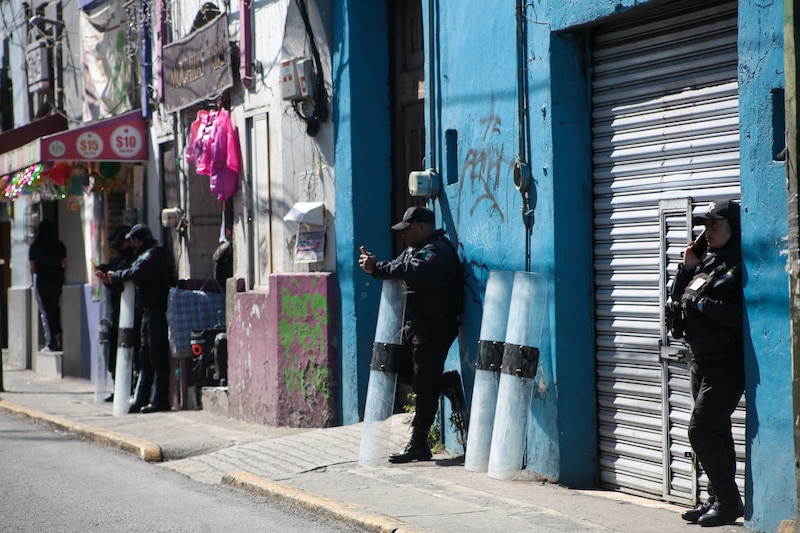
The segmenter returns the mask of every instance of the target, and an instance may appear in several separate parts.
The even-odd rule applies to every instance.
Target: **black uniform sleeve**
[[[715,279],[715,285],[703,301],[701,314],[714,322],[727,327],[737,329],[743,329],[743,317],[741,269],[738,265],[724,274],[719,280]]]
[[[687,271],[683,264],[679,264],[676,275],[675,280],[673,284],[671,296],[673,301],[679,302],[686,288],[694,275],[693,271]]]
[[[163,267],[155,256],[155,250],[151,248],[142,253],[136,260],[131,267],[123,270],[114,272],[110,277],[111,283],[121,283],[130,280],[137,284],[154,278],[161,274],[160,271]]]
[[[409,288],[418,288],[438,284],[453,268],[453,258],[449,257],[450,253],[434,242],[430,242],[415,251],[409,249],[392,261],[382,261],[377,263],[372,275],[378,279],[397,279],[405,281]]]

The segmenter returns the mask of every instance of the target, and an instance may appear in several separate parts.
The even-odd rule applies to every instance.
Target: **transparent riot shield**
[[[400,347],[406,296],[405,283],[399,280],[385,280],[383,283],[367,392],[359,460],[359,465],[365,467],[373,467],[381,465],[388,459],[390,437],[390,418],[393,411],[397,377],[397,353]]]
[[[488,469],[489,477],[504,480],[514,479],[521,471],[525,449],[525,438],[534,387],[534,378],[538,367],[539,349],[547,304],[547,281],[540,274],[529,272],[515,272],[508,323],[501,369]]]
[[[113,412],[113,416],[121,416],[128,413],[131,384],[134,338],[139,333],[134,331],[135,295],[135,288],[133,282],[127,280],[124,284],[124,288],[121,298],[120,304],[118,346],[115,371]]]
[[[95,404],[103,404],[108,393],[108,372],[107,363],[110,351],[110,329],[112,309],[110,309],[108,298],[109,289],[102,283],[100,283],[99,298],[99,316],[100,318],[98,326],[98,354],[95,363],[94,373],[95,385]]]
[[[471,405],[471,415],[468,434],[468,444],[466,449],[464,467],[467,471],[480,472],[487,472],[495,414],[504,343],[508,321],[514,274],[510,271],[490,271],[485,292],[477,361]]]

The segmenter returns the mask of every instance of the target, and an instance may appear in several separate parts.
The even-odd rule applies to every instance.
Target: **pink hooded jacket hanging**
[[[229,113],[225,108],[218,111],[200,110],[190,128],[189,138],[186,149],[186,158],[187,162],[195,165],[195,172],[200,175],[210,175],[210,192],[221,201],[225,201],[235,193],[238,185],[238,176],[241,166],[241,160],[238,136],[231,122]]]
[[[238,178],[241,165],[238,140],[238,136],[231,122],[229,112],[225,109],[221,109],[217,114],[211,136],[211,151],[210,188],[212,195],[216,195],[218,200],[225,201],[235,193],[238,185]]]

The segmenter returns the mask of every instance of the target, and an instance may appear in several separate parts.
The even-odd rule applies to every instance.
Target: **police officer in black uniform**
[[[717,526],[732,523],[744,514],[744,507],[735,481],[736,461],[731,426],[731,417],[744,391],[743,312],[740,224],[740,206],[731,199],[711,202],[704,214],[693,217],[693,225],[705,225],[704,234],[686,248],[672,291],[672,300],[680,303],[683,316],[683,332],[692,354],[690,365],[692,392],[696,400],[689,424],[689,438],[697,459],[709,478],[709,498],[698,507],[684,512],[681,518],[703,526]]]
[[[130,405],[129,412],[138,412],[147,413],[170,410],[169,397],[169,366],[167,320],[166,315],[169,290],[172,283],[172,266],[165,250],[152,236],[150,229],[145,224],[136,224],[126,236],[136,251],[137,258],[131,267],[121,271],[109,271],[104,277],[98,274],[101,280],[111,283],[133,281],[137,290],[137,301],[141,306],[143,313],[140,333],[139,370],[139,377],[135,393]]]
[[[378,279],[399,279],[405,282],[407,296],[398,365],[398,379],[401,383],[410,384],[416,396],[415,410],[410,441],[403,451],[388,457],[391,463],[431,460],[432,454],[426,438],[437,414],[439,393],[446,393],[453,403],[453,411],[466,411],[459,374],[450,371],[443,377],[444,364],[448,351],[458,332],[458,316],[463,299],[461,264],[457,252],[441,228],[436,230],[434,212],[424,207],[411,207],[405,212],[402,221],[390,227],[393,231],[400,232],[408,247],[396,259],[389,261],[377,261],[376,257],[362,246],[359,261],[360,268]]]

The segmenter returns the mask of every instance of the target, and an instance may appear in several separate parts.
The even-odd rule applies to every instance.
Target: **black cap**
[[[144,224],[137,224],[125,235],[125,239],[136,238],[143,241],[147,241],[152,240],[152,235],[150,230],[148,226]]]
[[[701,225],[708,220],[723,220],[727,219],[730,222],[735,222],[739,220],[740,212],[740,208],[739,204],[732,200],[728,199],[712,201],[707,207],[704,213],[693,216],[692,221],[693,225]]]
[[[435,217],[433,211],[421,206],[412,206],[405,211],[402,221],[390,227],[393,231],[401,231],[405,229],[415,222],[421,222],[431,224],[435,224]]]
[[[115,231],[108,239],[113,249],[118,250],[122,243],[127,240],[126,235],[131,229],[131,227],[127,225],[120,225]]]

